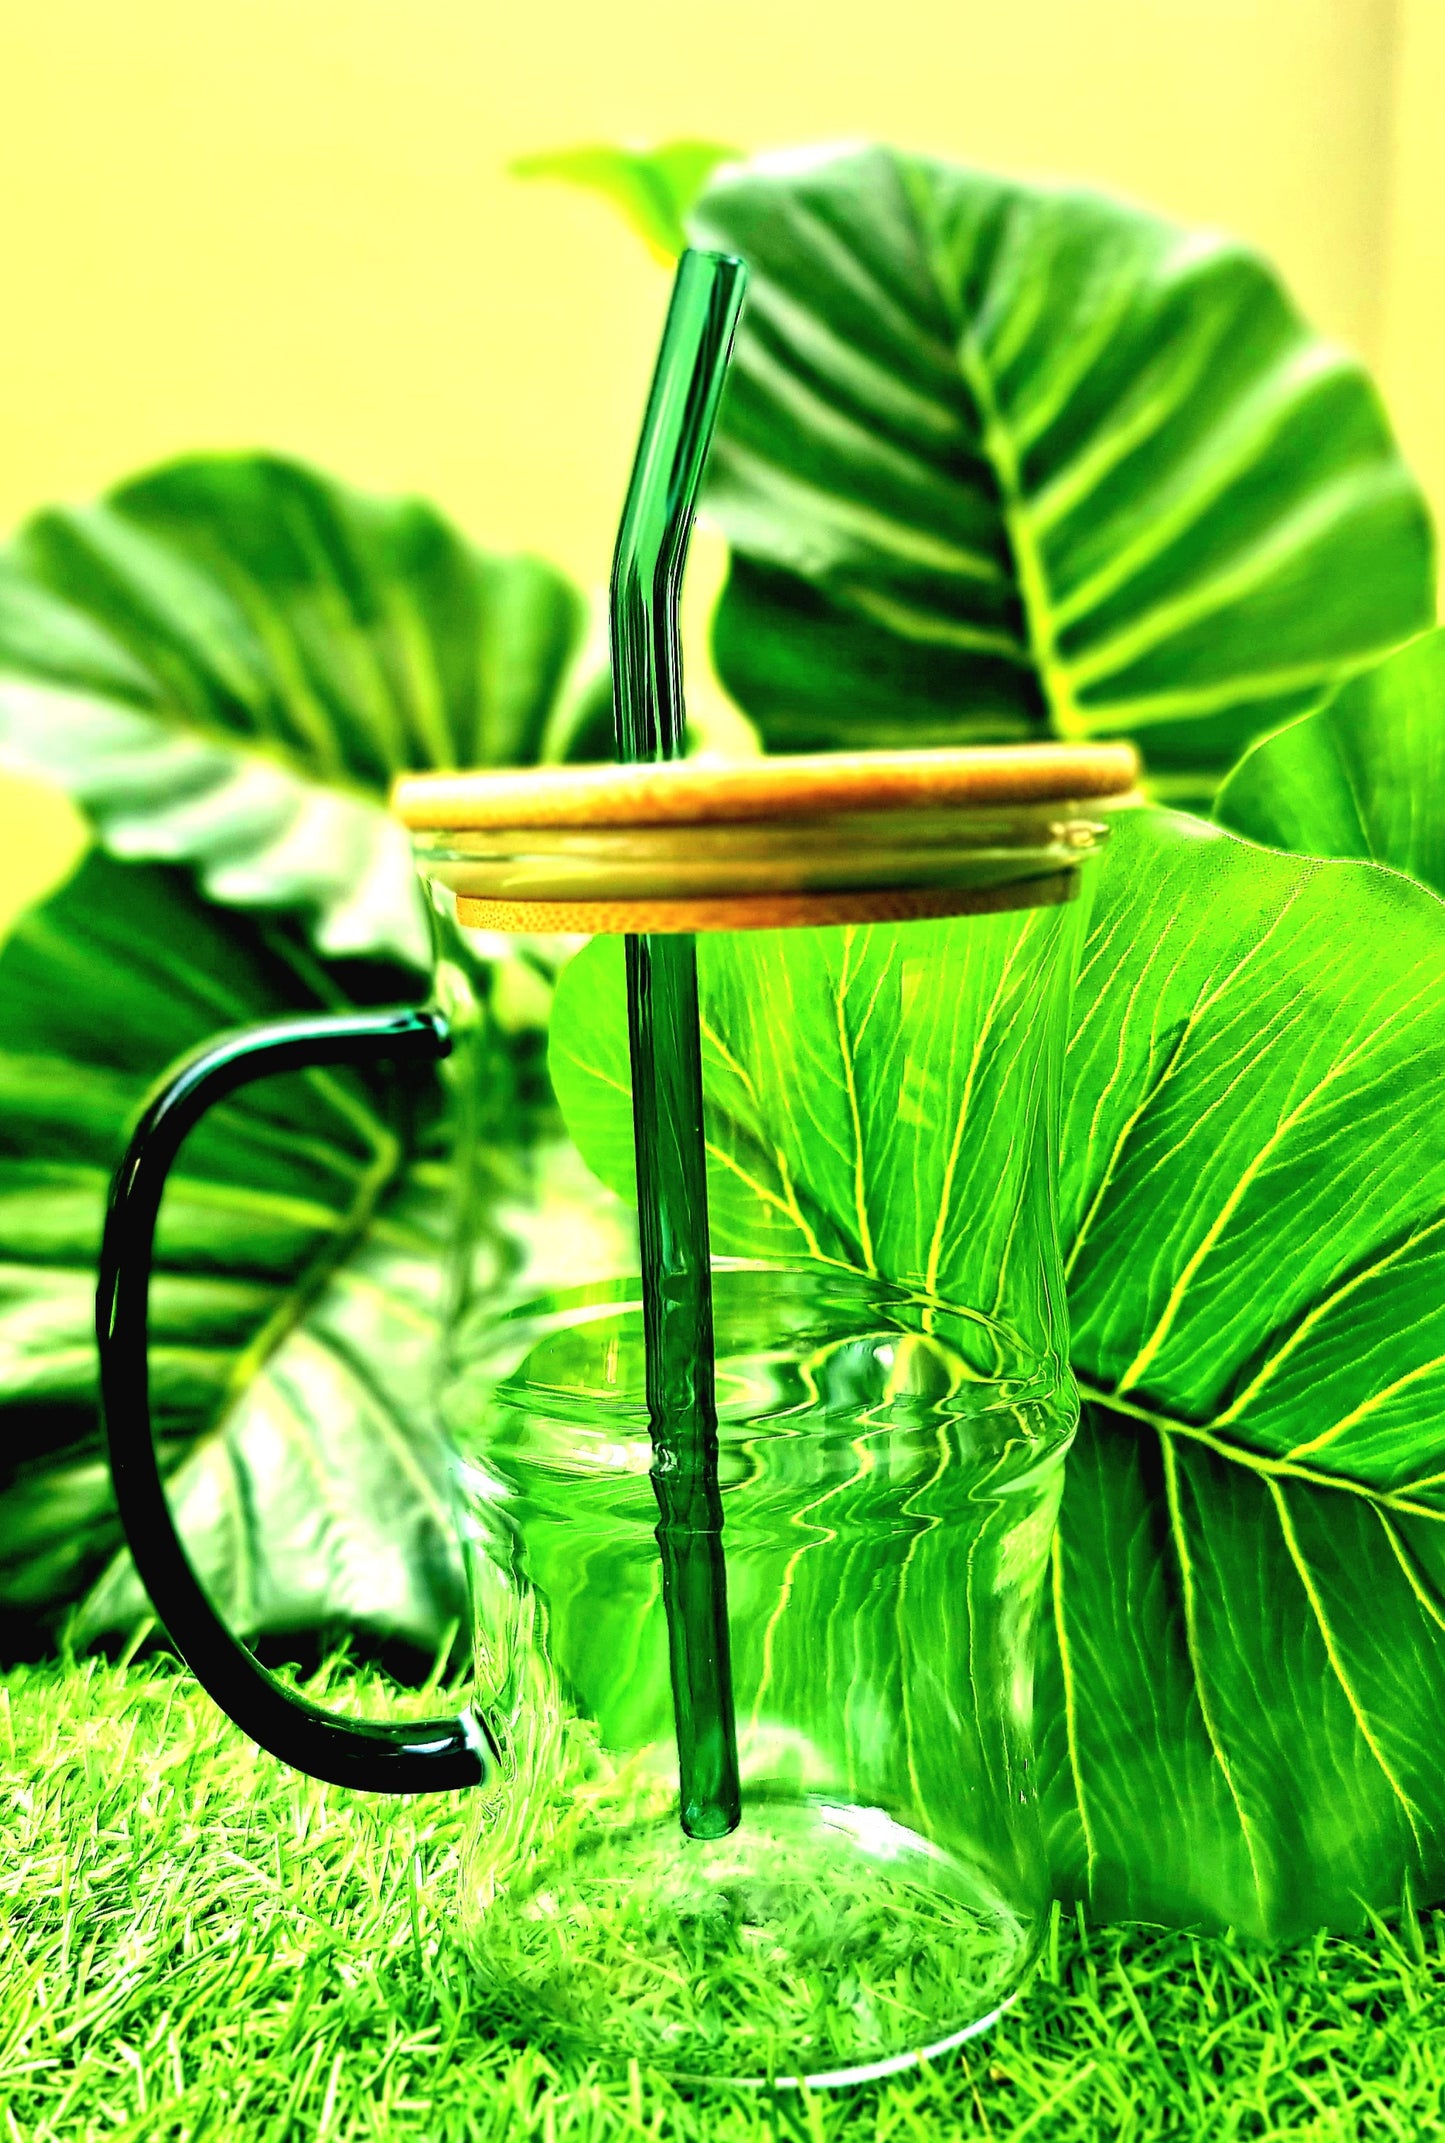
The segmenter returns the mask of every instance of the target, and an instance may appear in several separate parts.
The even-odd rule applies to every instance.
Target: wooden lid
[[[408,828],[418,832],[530,827],[658,826],[809,817],[819,814],[952,807],[964,809],[1094,799],[1126,794],[1138,779],[1138,758],[1128,744],[1045,744],[778,756],[727,762],[678,761],[640,766],[604,765],[510,769],[401,777],[393,792],[393,806]]]

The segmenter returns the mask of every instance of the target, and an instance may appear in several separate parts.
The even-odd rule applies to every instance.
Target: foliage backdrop
[[[1064,1200],[1084,1431],[1070,1468],[1039,1714],[1059,1884],[1109,1911],[1229,1919],[1271,1934],[1445,1886],[1445,1806],[1428,1757],[1442,1703],[1438,1273],[1445,1161],[1434,1119],[1442,913],[1434,894],[1369,862],[1297,862],[1189,820],[1143,811],[1123,820],[1102,878],[1070,1057]],[[1360,368],[1311,334],[1255,256],[1071,189],[1025,188],[881,149],[719,164],[696,204],[644,187],[658,243],[670,201],[696,234],[747,250],[756,276],[712,487],[735,557],[717,625],[719,663],[769,745],[1121,732],[1141,743],[1155,794],[1206,800],[1251,739],[1219,802],[1230,824],[1279,846],[1378,858],[1437,882],[1439,645],[1425,639],[1371,673],[1371,662],[1430,622],[1431,538],[1423,507]],[[93,508],[38,515],[0,564],[0,745],[83,802],[101,850],[16,932],[0,964],[0,1600],[9,1644],[36,1643],[89,1587],[87,1629],[119,1627],[137,1604],[118,1565],[94,1419],[88,1293],[106,1175],[143,1086],[190,1039],[263,1012],[423,989],[425,923],[383,795],[398,769],[605,750],[608,700],[583,599],[550,566],[480,554],[425,505],[371,500],[276,456],[200,457],[136,479]],[[384,1076],[248,1096],[197,1140],[167,1217],[156,1303],[166,1456],[203,1570],[247,1635],[356,1621],[426,1643],[454,1610],[457,1583],[418,1394],[438,1315],[432,1225],[445,1195],[446,1085]],[[534,1043],[495,1019],[495,1074],[520,1080]]]

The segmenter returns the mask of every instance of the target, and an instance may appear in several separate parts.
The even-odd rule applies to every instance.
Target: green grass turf
[[[352,2138],[488,2138],[568,2143],[647,2137],[767,2143],[972,2136],[1080,2143],[1106,2138],[1445,2137],[1445,1912],[1414,1916],[1358,1939],[1318,1938],[1279,1952],[1145,1928],[1094,1928],[1057,1913],[1041,1973],[1006,2022],[940,2068],[842,2094],[689,2093],[637,2069],[615,2076],[507,2040],[455,1936],[448,1881],[460,1823],[460,1796],[390,1802],[315,1785],[252,1750],[167,1659],[116,1666],[92,1660],[12,1670],[0,1689],[0,2143],[84,2143],[87,2138],[333,2143]],[[330,1678],[369,1711],[397,1706],[380,1677],[334,1668]]]

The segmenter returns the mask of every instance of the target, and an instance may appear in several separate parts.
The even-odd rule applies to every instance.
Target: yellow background
[[[146,462],[194,447],[267,445],[298,452],[363,485],[428,493],[486,544],[541,550],[588,584],[601,582],[667,278],[600,201],[504,175],[513,155],[583,141],[698,135],[752,147],[865,134],[1013,171],[1075,176],[1129,192],[1179,216],[1230,227],[1271,251],[1315,322],[1357,347],[1377,370],[1408,450],[1440,509],[1445,503],[1445,122],[1445,0],[728,0],[242,0],[0,0],[0,197],[6,204],[0,351],[0,528],[50,498],[80,498]],[[0,919],[74,851],[61,807],[13,784],[0,792]]]

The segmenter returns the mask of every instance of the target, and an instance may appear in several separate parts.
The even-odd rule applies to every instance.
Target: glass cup
[[[1073,799],[1127,787],[1127,753],[1026,749],[420,780],[400,797],[438,913],[436,989],[429,1007],[298,1022],[220,1040],[178,1069],[149,1108],[116,1181],[101,1270],[102,1381],[120,1512],[157,1611],[204,1685],[258,1742],[314,1775],[378,1791],[472,1788],[455,1917],[497,2024],[546,2042],[702,2078],[833,2085],[887,2073],[981,2031],[1024,1984],[1046,1922],[1050,1889],[1030,1742],[1035,1622],[1078,1399],[1069,1374],[1053,1193],[1060,1063],[1078,936],[1080,867],[1103,830]],[[436,1377],[471,1595],[475,1695],[457,1718],[392,1724],[336,1719],[276,1684],[217,1622],[171,1527],[146,1415],[145,1302],[151,1240],[166,1167],[208,1103],[268,1071],[386,1056],[443,1059],[455,1126],[451,1303]],[[534,974],[594,932],[698,938],[717,1431],[713,1515],[678,1537],[649,1392],[634,1213],[574,1095],[571,1130],[547,1078],[501,1123],[488,1096],[501,983],[478,957],[477,929],[569,933],[531,961]],[[678,1601],[710,1555],[742,1812],[722,1835],[688,1835],[679,1775]],[[598,1061],[619,1011],[598,968]],[[625,1007],[609,1061],[626,1077]]]

